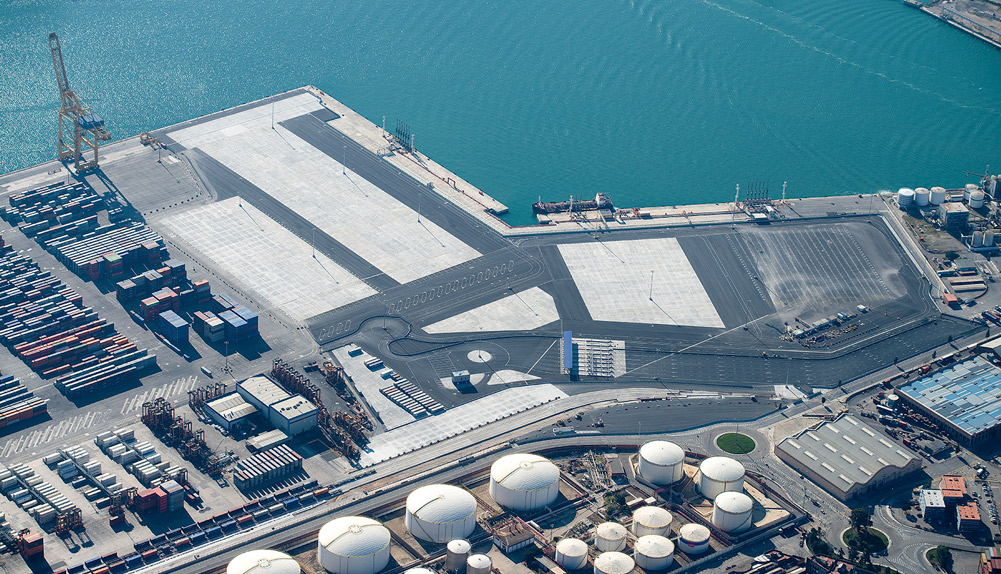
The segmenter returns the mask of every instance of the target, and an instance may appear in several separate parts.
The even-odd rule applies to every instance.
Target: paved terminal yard
[[[156,372],[72,402],[2,348],[4,374],[16,374],[35,395],[49,400],[48,414],[1,431],[0,452],[4,464],[29,463],[63,446],[90,445],[97,434],[116,428],[133,428],[178,464],[190,465],[138,421],[144,404],[161,397],[202,432],[212,450],[248,459],[246,446],[198,418],[187,406],[189,390],[269,372],[276,356],[303,370],[312,361],[324,370],[307,374],[329,411],[359,409],[375,422],[357,462],[348,463],[319,432],[293,442],[307,477],[325,485],[403,470],[414,453],[448,453],[492,437],[493,428],[535,440],[524,421],[543,420],[596,393],[625,398],[630,392],[689,393],[691,407],[660,400],[635,420],[622,406],[607,407],[605,427],[593,427],[604,411],[589,412],[581,422],[582,436],[636,432],[667,432],[720,421],[745,421],[774,411],[777,388],[788,401],[851,381],[940,346],[982,335],[982,327],[946,314],[929,296],[929,285],[880,213],[887,205],[871,196],[775,202],[776,219],[762,226],[721,206],[626,220],[604,225],[576,221],[513,229],[486,210],[503,211],[503,206],[424,157],[409,152],[378,128],[313,88],[297,90],[154,132],[162,149],[130,139],[103,147],[101,171],[80,178],[107,200],[119,203],[163,237],[169,257],[185,265],[192,280],[207,279],[214,294],[224,293],[258,313],[260,337],[245,343],[212,342],[192,332],[188,345],[176,352],[125,310],[111,280],[84,281],[15,227],[0,229],[5,241],[83,295],[85,303],[158,358]],[[106,512],[86,501],[85,538],[46,543],[54,566],[71,565],[130,545],[108,526]],[[191,467],[189,481],[203,492],[203,503],[165,521],[170,525],[199,520],[291,482],[250,494],[238,491],[227,473],[220,483]],[[0,177],[0,194],[18,193],[69,177],[59,164],[51,163]],[[397,383],[445,410],[411,414],[390,398]],[[351,364],[343,350],[351,345],[383,362],[379,370]],[[132,543],[158,533],[153,522],[129,515]],[[324,381],[327,361],[354,381],[338,391]],[[17,527],[35,527],[26,512],[10,507],[7,518]],[[790,334],[832,317],[837,321],[806,338]],[[572,331],[570,348],[563,345],[564,331]]]

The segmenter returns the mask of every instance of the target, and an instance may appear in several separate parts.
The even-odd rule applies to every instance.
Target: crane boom
[[[77,97],[74,91],[70,89],[62,54],[60,42],[57,34],[53,31],[49,36],[49,43],[61,101],[61,106],[59,111],[58,152],[59,159],[65,162],[74,162],[75,170],[79,172],[98,167],[99,141],[110,140],[112,136],[105,128],[103,119],[95,113]],[[84,145],[93,151],[93,160],[86,161],[84,155]],[[70,125],[72,125],[72,141],[70,137]]]

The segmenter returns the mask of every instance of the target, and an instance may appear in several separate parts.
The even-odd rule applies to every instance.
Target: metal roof
[[[290,397],[289,393],[270,380],[262,376],[255,376],[238,383],[239,387],[263,404],[269,406],[286,399]]]
[[[292,420],[313,414],[317,412],[317,407],[300,395],[295,395],[285,400],[271,405],[271,408],[287,420]]]
[[[233,421],[251,415],[257,412],[255,408],[244,400],[239,394],[233,393],[212,400],[205,403],[205,406],[213,411],[226,421]]]
[[[940,508],[945,508],[945,504],[942,491],[937,489],[921,489],[920,494],[921,500],[925,507]]]
[[[811,470],[824,478],[838,489],[847,492],[856,484],[865,484],[883,468],[892,466],[903,468],[918,457],[876,432],[851,415],[844,415],[833,421],[826,421],[780,442],[776,447],[794,459],[798,464]]]
[[[904,394],[914,401],[937,414],[962,431],[972,436],[995,426],[1001,421],[1001,370],[980,357],[959,363],[949,368],[916,380],[898,389],[898,394]]]

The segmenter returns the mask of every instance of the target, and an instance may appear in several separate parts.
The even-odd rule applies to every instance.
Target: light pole
[[[312,230],[312,239],[311,243],[312,249],[312,256],[315,260],[315,227],[313,227]]]
[[[343,146],[342,161],[342,174],[346,175],[346,145]]]
[[[654,270],[650,270],[650,286],[649,297],[650,301],[653,301],[652,296],[653,281],[654,275]]]

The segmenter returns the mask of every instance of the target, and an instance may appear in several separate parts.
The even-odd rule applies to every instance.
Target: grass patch
[[[872,554],[887,549],[889,542],[887,536],[876,528],[869,527],[864,536],[860,538],[853,528],[845,531],[842,537],[845,544],[850,547],[854,547]]]
[[[717,437],[717,446],[724,451],[728,453],[737,455],[746,454],[753,451],[756,445],[753,439],[746,435],[739,433],[727,433]]]

